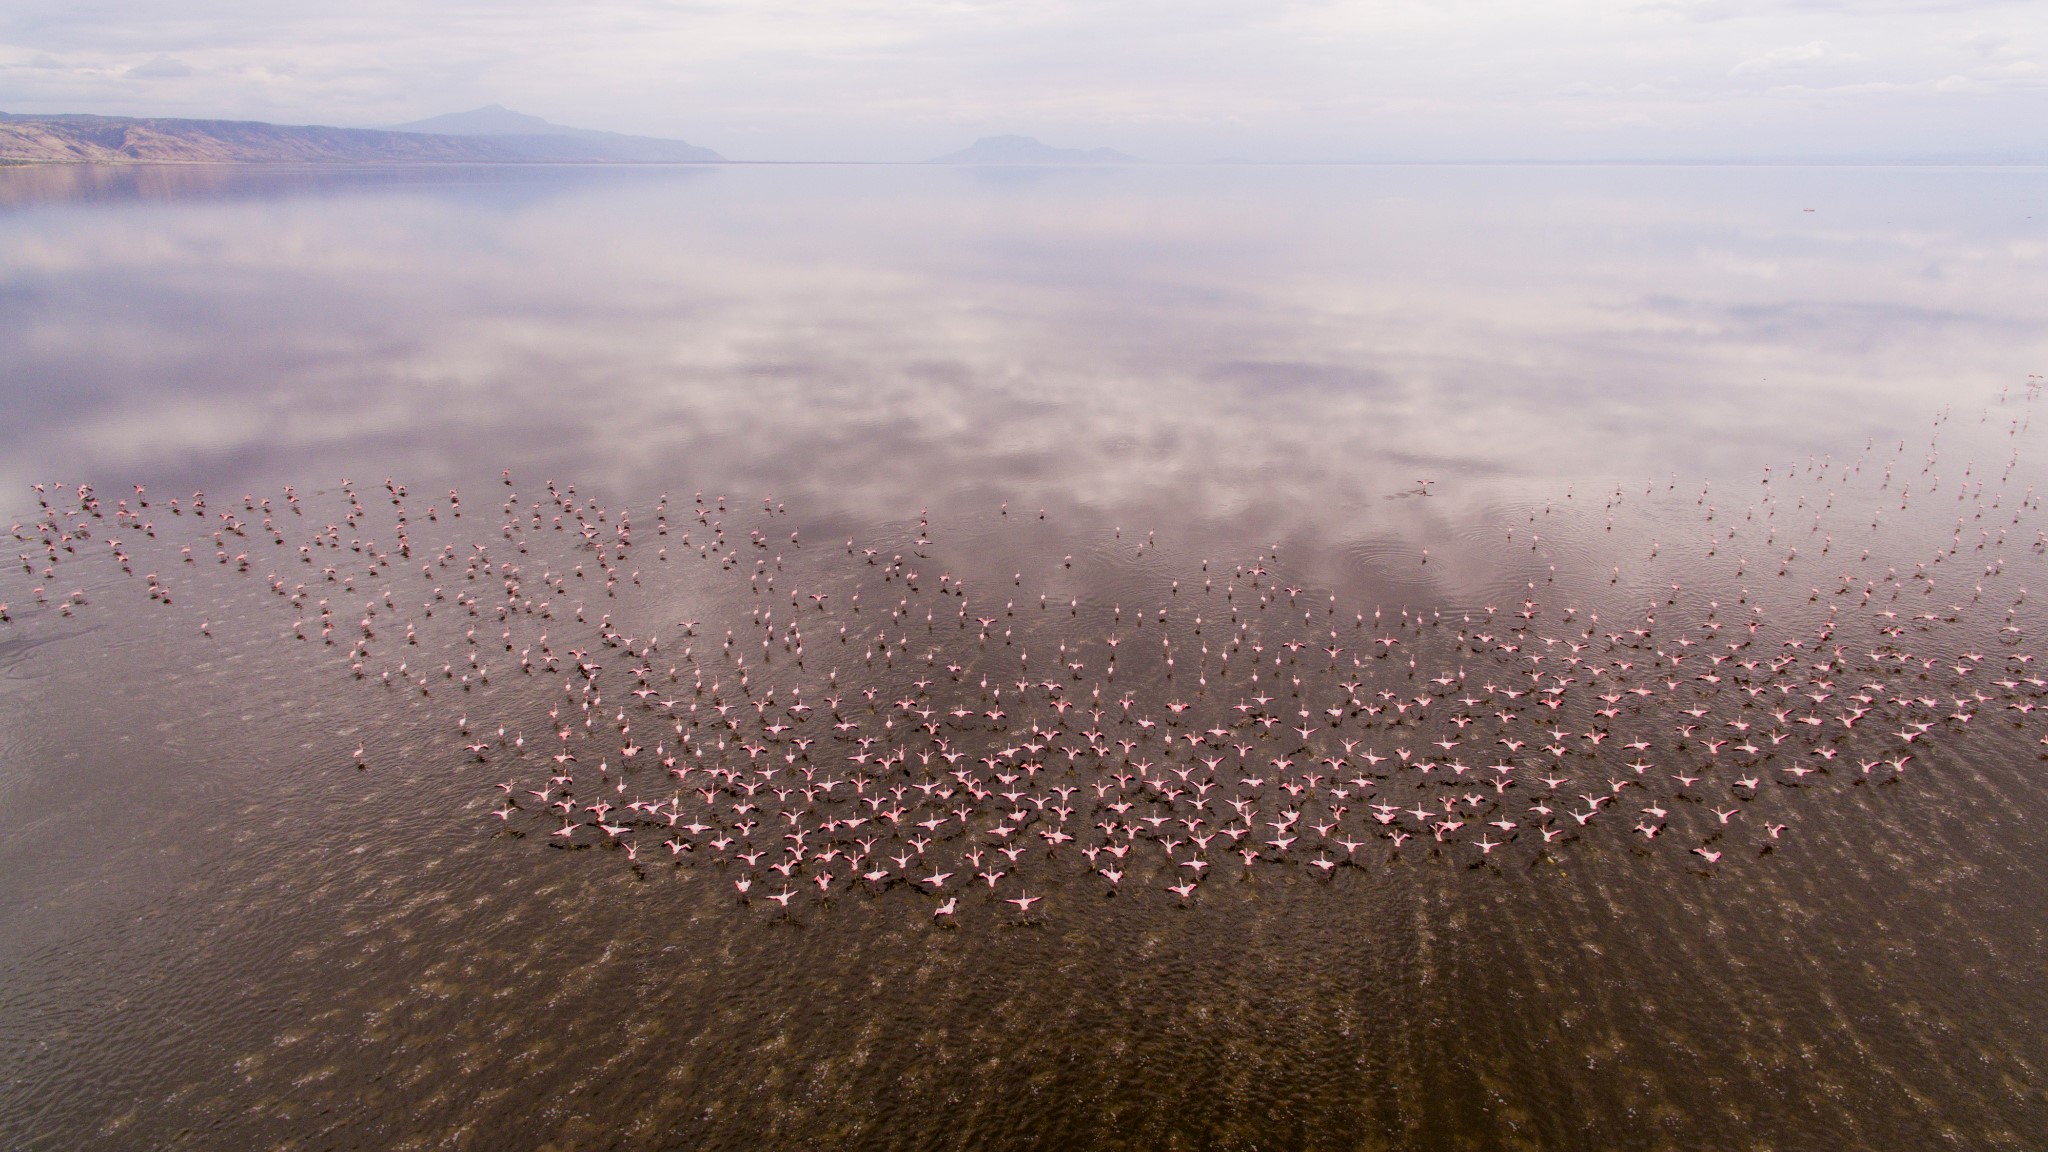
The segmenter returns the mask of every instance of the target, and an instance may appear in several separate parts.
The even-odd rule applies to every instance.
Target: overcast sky
[[[688,139],[738,159],[924,159],[992,133],[1026,133],[1063,146],[1116,148],[1147,159],[1836,158],[2001,154],[2048,159],[2048,0],[1548,0],[1542,4],[1454,0],[844,0],[592,0],[574,5],[507,0],[441,4],[269,0],[11,0],[0,6],[0,111],[212,117],[373,127],[496,102],[558,123]]]

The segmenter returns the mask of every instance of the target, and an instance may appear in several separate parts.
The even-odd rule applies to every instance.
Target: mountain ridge
[[[632,135],[555,124],[540,117],[522,113],[494,104],[463,112],[449,113],[387,127],[386,131],[495,139],[548,137],[577,140],[604,149],[624,159],[693,162],[716,162],[724,159],[718,153],[680,140]]]
[[[1108,148],[1084,149],[1063,148],[1047,145],[1033,137],[1012,134],[982,137],[966,148],[927,161],[934,164],[996,165],[1126,164],[1139,163],[1136,158]]]
[[[709,163],[723,160],[716,152],[683,142],[577,130],[523,134],[445,134],[245,121],[106,116],[86,114],[23,115],[0,112],[0,161],[72,163],[628,163],[660,162]]]

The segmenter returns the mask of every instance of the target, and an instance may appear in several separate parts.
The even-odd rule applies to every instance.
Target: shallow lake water
[[[2048,371],[2048,171],[2038,169],[721,167],[714,168],[0,169],[0,521],[11,528],[0,605],[0,1135],[8,1147],[2032,1148],[2048,1128],[2044,759],[2042,374]]]

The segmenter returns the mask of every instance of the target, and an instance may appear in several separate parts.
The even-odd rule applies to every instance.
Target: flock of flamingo
[[[1278,547],[1241,562],[1194,567],[1157,588],[1127,573],[1124,598],[1028,588],[1024,571],[990,571],[986,547],[949,548],[924,513],[871,541],[806,542],[771,497],[752,511],[702,493],[640,513],[502,474],[493,515],[480,517],[457,493],[423,502],[398,483],[339,485],[331,523],[288,487],[276,496],[160,498],[141,484],[111,500],[88,485],[35,485],[38,515],[12,527],[26,597],[0,606],[0,630],[89,612],[85,583],[120,579],[166,608],[236,581],[263,580],[281,609],[278,642],[330,654],[360,690],[447,700],[448,769],[483,775],[488,827],[507,838],[608,854],[642,874],[708,868],[732,898],[778,914],[844,900],[897,900],[942,923],[978,906],[1029,923],[1054,890],[1197,906],[1219,886],[1282,871],[1337,886],[1350,874],[1429,859],[1482,868],[1542,866],[1587,841],[1686,862],[1705,873],[1797,838],[1802,812],[1849,787],[1881,787],[1932,767],[1932,751],[1992,725],[2028,726],[2048,687],[2026,644],[2024,571],[2048,545],[2033,491],[2015,492],[2023,411],[2004,430],[2014,449],[2001,474],[1970,463],[1944,481],[1941,452],[1879,451],[1767,470],[1732,499],[1654,485],[1643,494],[1687,511],[1626,575],[1619,564],[1574,593],[1537,578],[1505,602],[1420,611],[1353,604],[1292,574]],[[1031,549],[1045,517],[987,508],[977,529]],[[1544,508],[1503,526],[1503,545],[1541,557]],[[1884,519],[1906,520],[1957,519],[1940,541],[1897,541]],[[1682,548],[1706,589],[1646,575]],[[1045,554],[1035,579],[1050,587],[1072,572],[1073,556]],[[1118,533],[1110,546],[1137,556],[1160,545]],[[1607,496],[1602,538],[1631,494]],[[379,755],[358,745],[355,767],[375,772]]]

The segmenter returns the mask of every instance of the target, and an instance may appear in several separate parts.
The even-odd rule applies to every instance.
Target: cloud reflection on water
[[[1264,534],[1312,525],[1328,538],[1409,537],[1487,506],[1610,477],[1732,475],[1770,461],[1903,436],[1949,396],[1984,397],[2048,361],[2048,328],[2027,302],[2048,296],[2040,228],[2023,207],[2048,174],[2030,171],[1445,168],[1121,169],[994,184],[950,169],[445,170],[332,174],[143,169],[54,182],[48,171],[0,172],[0,327],[13,350],[0,482],[56,477],[242,487],[388,473],[449,485],[514,465],[638,494],[691,483],[770,492],[863,517],[899,514],[970,488],[1137,514],[1255,523]],[[1383,500],[1421,474],[1441,477],[1443,499],[1424,506]]]

